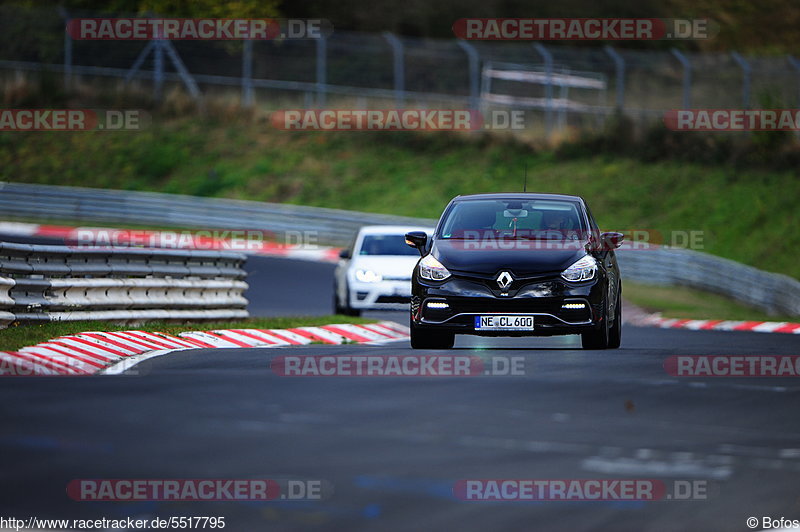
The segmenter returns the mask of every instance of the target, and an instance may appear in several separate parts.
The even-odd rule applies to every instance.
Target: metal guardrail
[[[149,225],[187,228],[260,230],[280,234],[288,231],[313,232],[320,243],[338,246],[349,245],[355,233],[362,225],[381,224],[435,225],[436,221],[415,218],[282,204],[154,193],[0,182],[0,212],[3,216],[41,220],[51,220],[140,225],[145,222]]]
[[[348,246],[357,231],[362,225],[387,224],[434,226],[435,220],[289,205],[152,193],[12,183],[0,183],[0,211],[4,216],[30,219],[127,224],[141,224],[144,219],[148,224],[192,228],[245,229],[271,231],[313,231],[321,243],[340,246]],[[653,284],[684,285],[721,294],[770,313],[800,315],[800,282],[788,276],[770,273],[729,260],[692,250],[669,248],[621,249],[617,253],[624,278]]]
[[[796,316],[800,315],[800,281],[785,275],[767,272],[737,262],[688,249],[672,248],[659,248],[646,250],[624,249],[616,251],[623,278],[652,284],[675,285],[687,286],[719,294],[736,300],[769,313]]]
[[[247,302],[243,295],[247,285],[242,267],[246,257],[242,254],[230,252],[133,248],[85,248],[66,246],[35,245],[0,242],[0,326],[16,321],[24,322],[95,320],[136,321],[159,319],[172,320],[227,319],[248,317]]]

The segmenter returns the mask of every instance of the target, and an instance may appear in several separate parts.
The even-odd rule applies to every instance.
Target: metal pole
[[[65,88],[69,89],[71,87],[72,77],[72,59],[73,45],[71,36],[67,29],[70,22],[70,18],[68,12],[61,6],[59,6],[59,12],[63,19],[65,24],[64,41],[64,82]]]
[[[160,103],[162,98],[164,77],[164,48],[160,37],[156,37],[155,43],[154,54],[154,100],[156,103]]]
[[[732,58],[737,62],[742,69],[743,73],[742,88],[742,93],[743,109],[750,109],[750,91],[752,68],[750,64],[739,53],[735,51],[731,53]]]
[[[200,91],[194,79],[188,71],[174,47],[170,41],[160,41],[160,44],[167,53],[174,67],[178,72],[191,96],[196,100],[200,98]]]
[[[684,109],[689,109],[691,104],[690,98],[690,94],[692,79],[691,63],[684,54],[677,49],[673,48],[671,52],[679,61],[682,65],[684,70],[683,85],[683,103],[682,105]]]
[[[467,55],[469,64],[470,92],[470,108],[474,110],[478,109],[480,104],[479,90],[480,78],[480,72],[479,68],[480,62],[480,56],[476,49],[473,45],[462,40],[457,40],[457,44],[464,50]]]
[[[491,88],[491,76],[487,75],[487,71],[491,70],[492,66],[491,62],[487,62],[484,66],[481,72],[481,81],[480,96],[481,104],[484,96],[490,94]]]
[[[326,105],[327,89],[327,39],[324,35],[320,35],[316,41],[316,81],[317,85],[316,96],[316,104],[319,109]]]
[[[559,109],[558,116],[558,123],[559,131],[563,130],[566,124],[566,105],[562,105]],[[567,102],[569,87],[565,84],[561,82],[560,87],[559,97],[563,102]]]
[[[137,73],[143,64],[147,56],[150,52],[155,46],[155,41],[150,40],[145,46],[135,60],[133,65],[126,75],[125,80],[126,83],[129,83]]]
[[[398,109],[404,107],[404,92],[405,88],[404,67],[404,62],[403,45],[399,38],[389,32],[384,32],[383,36],[389,43],[392,48],[393,59],[395,102]]]
[[[252,81],[253,59],[253,43],[252,39],[245,39],[243,44],[242,65],[242,105],[245,107],[249,107],[253,105],[253,86]]]
[[[788,55],[787,58],[789,62],[795,69],[800,75],[800,60],[791,55]],[[800,107],[800,85],[798,88],[798,101],[797,106]]]
[[[616,75],[616,107],[618,111],[623,111],[624,107],[625,79],[625,62],[623,57],[610,45],[606,45],[604,49],[614,62]]]
[[[545,64],[545,69],[547,78],[546,89],[546,110],[545,114],[546,128],[546,132],[547,138],[550,138],[552,132],[553,120],[552,112],[553,114],[553,60],[552,53],[548,50],[540,43],[533,43],[533,46],[542,58]]]
[[[795,69],[800,75],[800,60],[791,55],[787,55],[787,59],[791,66],[795,68]],[[800,107],[800,86],[798,86],[798,95],[797,106]],[[794,133],[797,138],[800,138],[800,131]]]

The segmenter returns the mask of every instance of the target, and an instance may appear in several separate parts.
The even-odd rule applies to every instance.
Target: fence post
[[[319,108],[325,107],[327,95],[327,37],[321,34],[316,40],[316,82],[317,86],[316,97],[316,106]]]
[[[787,55],[787,59],[791,66],[795,68],[799,75],[800,73],[800,61],[791,54]],[[800,84],[798,87],[798,101],[796,105],[800,108]]]
[[[479,71],[480,61],[480,57],[475,47],[471,44],[460,39],[456,42],[468,56],[469,66],[470,90],[470,108],[474,110],[478,109],[480,105],[479,99],[480,69]]]
[[[140,52],[130,69],[128,71],[125,77],[125,82],[127,83],[131,82],[134,76],[136,75],[143,64],[147,56],[150,52],[155,47],[154,42],[156,41],[150,40]]]
[[[615,66],[616,80],[616,109],[621,112],[624,110],[625,77],[625,67],[626,67],[624,59],[612,46],[606,45],[604,49],[614,62]]]
[[[154,87],[153,98],[156,103],[160,103],[162,99],[164,76],[164,48],[160,36],[156,36],[154,43]]]
[[[787,59],[791,66],[795,68],[799,75],[800,73],[800,61],[796,58],[792,54],[787,55]],[[800,108],[800,83],[798,86],[798,99],[795,105]],[[795,136],[800,139],[800,131],[795,131]]]
[[[545,46],[540,43],[533,43],[533,46],[542,58],[545,63],[545,69],[547,78],[546,89],[546,110],[545,114],[546,128],[546,135],[549,140],[552,132],[553,120],[553,57],[551,52],[545,48]]]
[[[72,78],[72,45],[73,45],[71,36],[67,28],[69,27],[70,19],[68,12],[61,6],[59,6],[59,12],[63,19],[65,24],[64,41],[64,84],[66,89],[71,88]]]
[[[750,91],[752,67],[739,53],[734,51],[730,54],[742,69],[743,73],[742,88],[742,93],[743,109],[750,109]]]
[[[405,89],[404,66],[404,58],[403,45],[399,38],[389,32],[383,32],[383,36],[389,43],[392,48],[393,55],[393,59],[395,102],[397,109],[404,108],[404,93]]]
[[[491,70],[492,66],[491,62],[485,63],[481,72],[480,97],[480,104],[483,105],[483,96],[489,94],[491,90],[491,77],[486,74],[487,70]]]
[[[682,107],[685,109],[689,109],[691,104],[690,91],[691,90],[692,76],[691,64],[685,55],[676,48],[672,48],[671,52],[679,61],[682,64],[684,72],[683,81],[683,100]]]
[[[194,79],[186,68],[174,47],[171,41],[163,41],[163,40],[158,43],[168,55],[174,67],[178,72],[187,89],[192,97],[197,101],[200,97],[200,91]]]
[[[252,81],[253,59],[253,43],[252,39],[245,39],[243,43],[242,66],[242,105],[245,107],[249,107],[253,105],[253,85]]]

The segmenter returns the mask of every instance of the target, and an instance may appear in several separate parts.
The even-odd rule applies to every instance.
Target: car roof
[[[575,201],[580,203],[584,203],[583,199],[579,196],[559,194],[541,193],[531,193],[510,192],[506,193],[491,193],[477,194],[458,196],[452,199],[455,202],[485,199],[496,199],[531,200],[560,200]]]
[[[411,231],[420,231],[433,232],[433,227],[412,226],[400,225],[371,225],[369,226],[362,226],[359,231],[359,234],[404,234]]]

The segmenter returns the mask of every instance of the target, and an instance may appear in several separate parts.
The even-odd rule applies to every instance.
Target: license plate
[[[503,315],[491,315],[489,316],[475,316],[475,330],[511,330],[530,331],[534,330],[534,320],[533,316]]]

